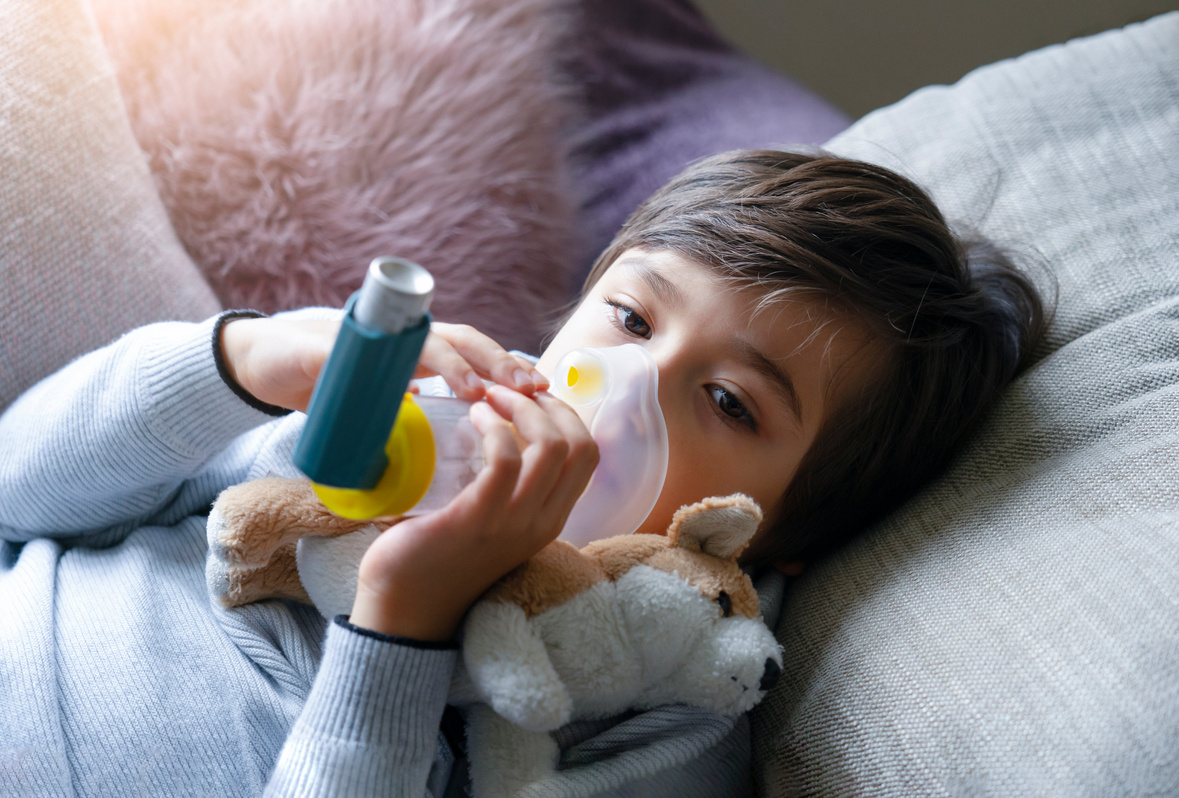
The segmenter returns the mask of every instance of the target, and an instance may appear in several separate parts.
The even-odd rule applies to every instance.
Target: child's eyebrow
[[[778,389],[777,394],[786,406],[795,416],[801,422],[802,414],[798,395],[790,375],[777,364],[749,342],[742,340],[737,340],[736,345],[738,357],[745,365],[763,376]]]
[[[684,295],[682,289],[654,268],[644,263],[631,263],[631,269],[635,275],[644,282],[649,290],[663,303],[672,307],[678,307],[684,305]]]

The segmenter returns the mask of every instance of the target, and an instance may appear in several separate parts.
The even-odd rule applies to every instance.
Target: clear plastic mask
[[[559,360],[550,379],[550,392],[578,410],[599,448],[600,461],[586,489],[572,511],[559,537],[579,548],[597,539],[632,533],[646,520],[661,493],[668,466],[668,438],[664,418],[658,403],[658,367],[650,354],[637,343],[605,348],[582,348],[569,352]]]

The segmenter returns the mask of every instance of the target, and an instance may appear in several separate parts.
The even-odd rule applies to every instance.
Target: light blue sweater
[[[147,326],[75,362],[30,390],[0,418],[0,793],[36,796],[89,795],[347,795],[418,796],[460,790],[464,767],[451,767],[457,753],[439,731],[456,649],[363,633],[339,619],[329,625],[313,608],[274,600],[228,611],[211,602],[205,586],[206,514],[222,488],[268,474],[295,475],[289,456],[304,417],[298,413],[276,420],[240,400],[217,375],[209,320],[203,324],[169,323]],[[683,707],[673,707],[607,722],[573,724],[555,734],[563,749],[562,770],[538,795],[734,795],[748,790],[748,724]],[[766,592],[771,612],[782,586],[775,581]]]

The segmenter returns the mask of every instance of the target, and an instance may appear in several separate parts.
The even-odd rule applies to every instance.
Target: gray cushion
[[[135,326],[161,319],[200,319],[220,309],[211,291],[179,245],[163,209],[142,154],[131,133],[115,79],[84,0],[15,0],[0,4],[0,29],[5,33],[0,61],[0,303],[0,411],[22,390],[76,356],[105,343]]]
[[[764,794],[869,794],[1121,795],[1179,792],[1179,15],[1172,15],[979,69],[952,87],[931,87],[865,118],[827,145],[835,152],[896,167],[929,188],[949,214],[1015,246],[1029,265],[1046,264],[1059,282],[1059,310],[1035,365],[1015,382],[988,422],[945,476],[848,548],[813,567],[791,587],[778,632],[787,654],[782,684],[754,715],[756,778]]]

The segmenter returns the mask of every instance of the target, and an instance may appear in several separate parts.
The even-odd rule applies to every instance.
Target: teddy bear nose
[[[773,688],[778,682],[781,675],[781,668],[775,660],[767,658],[759,685],[760,691],[767,691]]]

